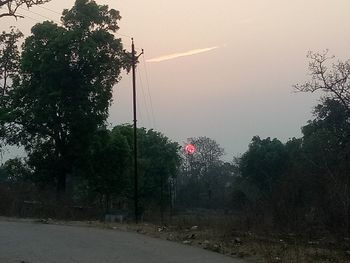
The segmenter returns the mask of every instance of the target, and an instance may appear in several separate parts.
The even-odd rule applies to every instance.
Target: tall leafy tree
[[[303,153],[310,172],[320,182],[324,193],[319,198],[319,208],[324,211],[327,210],[328,217],[328,224],[333,225],[343,226],[348,233],[350,232],[350,138],[350,116],[346,108],[340,101],[327,98],[315,108],[315,118],[302,128],[303,134]],[[326,191],[327,195],[323,195]]]
[[[248,151],[243,154],[239,161],[240,172],[241,176],[240,180],[241,182],[241,190],[249,201],[251,205],[250,207],[258,213],[259,211],[263,215],[267,213],[271,213],[276,207],[276,202],[274,202],[274,198],[276,191],[280,185],[288,163],[288,156],[284,145],[276,138],[271,140],[270,138],[262,139],[258,136],[254,136],[249,146]]]
[[[14,87],[10,93],[10,100],[7,122],[8,136],[7,141],[12,144],[23,144],[29,156],[28,162],[36,174],[56,185],[58,194],[65,191],[67,176],[72,175],[76,172],[86,159],[90,143],[97,129],[104,126],[108,113],[108,109],[112,99],[112,88],[119,81],[121,70],[129,68],[130,62],[128,55],[123,48],[121,41],[112,34],[118,30],[119,11],[97,4],[93,1],[85,0],[77,0],[72,8],[63,12],[62,21],[62,26],[49,22],[45,22],[35,25],[32,29],[32,35],[25,40],[20,66],[20,76],[14,80]]]
[[[328,210],[332,211],[331,213],[325,212],[328,216],[328,223],[339,226],[343,225],[348,233],[350,232],[350,179],[349,175],[350,169],[349,165],[350,161],[350,60],[340,61],[329,63],[335,56],[328,56],[328,51],[321,53],[309,52],[309,72],[311,76],[311,80],[294,86],[297,90],[304,92],[309,92],[322,91],[323,95],[320,104],[315,107],[314,114],[315,118],[302,128],[303,134],[303,152],[309,168],[310,173],[322,183],[322,188],[324,192],[328,192],[328,195],[322,195],[319,199],[319,210]],[[345,220],[338,220],[342,218]]]
[[[287,160],[287,154],[282,143],[276,138],[271,140],[269,137],[265,139],[262,139],[258,136],[254,136],[249,146],[248,152],[244,153],[240,161],[241,175],[249,181],[256,185],[262,193],[271,193],[275,184],[284,171]]]

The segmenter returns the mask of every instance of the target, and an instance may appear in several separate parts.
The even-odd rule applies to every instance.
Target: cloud
[[[147,60],[145,61],[148,62],[160,62],[178,58],[188,56],[190,56],[202,53],[211,51],[219,48],[219,46],[213,46],[215,47],[210,47],[206,48],[198,49],[191,50],[186,52],[178,53],[171,54],[158,57]]]

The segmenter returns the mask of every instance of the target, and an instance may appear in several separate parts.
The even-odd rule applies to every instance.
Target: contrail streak
[[[204,48],[200,49],[196,49],[185,52],[180,53],[176,53],[168,55],[158,57],[147,60],[145,61],[148,62],[160,62],[164,61],[178,58],[188,56],[190,56],[206,52],[219,48],[219,46],[215,46],[215,47]]]

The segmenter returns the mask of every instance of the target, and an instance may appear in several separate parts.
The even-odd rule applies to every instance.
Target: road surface
[[[143,262],[156,263],[243,263],[243,261],[198,248],[159,239],[148,237],[140,234],[120,231],[94,228],[65,226],[36,223],[6,222],[0,222],[0,262],[3,263],[112,263],[139,263]]]

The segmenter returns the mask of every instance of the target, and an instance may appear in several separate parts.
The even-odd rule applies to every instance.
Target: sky
[[[213,1],[205,0],[97,0],[97,4],[107,4],[111,8],[119,10],[122,17],[118,37],[122,38],[125,48],[130,50],[132,36],[138,52],[144,51],[137,69],[138,110],[138,125],[148,128],[154,128],[182,145],[190,137],[207,136],[217,141],[225,150],[228,161],[246,151],[253,136],[277,138],[285,142],[290,138],[302,136],[300,128],[312,118],[311,112],[321,94],[297,93],[293,91],[293,84],[302,83],[308,79],[307,60],[306,55],[309,50],[319,52],[327,49],[340,60],[350,59],[350,0],[217,0]],[[18,11],[26,17],[22,19],[5,18],[0,20],[0,30],[8,30],[10,25],[17,26],[27,37],[30,33],[30,28],[36,23],[49,19],[59,21],[61,10],[73,6],[74,0],[53,0],[41,7],[33,7],[28,11],[22,8]],[[131,76],[123,73],[123,78],[114,89],[109,121],[110,126],[132,122],[132,85]]]

